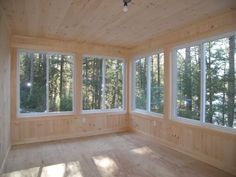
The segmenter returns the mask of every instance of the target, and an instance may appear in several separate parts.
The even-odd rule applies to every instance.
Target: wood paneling
[[[2,12],[0,7],[0,176],[1,174],[2,168],[4,164],[4,161],[6,157],[10,147],[10,88],[10,49],[9,40],[10,34],[8,30],[7,23]]]
[[[130,116],[131,120],[131,125],[134,130],[145,134],[153,137],[155,140],[176,150],[182,152],[200,160],[208,163],[221,169],[229,172],[235,175],[236,173],[236,154],[235,150],[236,146],[236,136],[232,134],[228,134],[204,128],[197,126],[193,126],[172,121],[166,121],[157,117],[152,119],[135,114]]]
[[[0,4],[3,8],[11,27],[13,34],[42,37],[57,38],[93,43],[99,43],[127,47],[132,47],[145,40],[151,39],[165,32],[172,32],[177,28],[203,18],[207,18],[227,10],[235,8],[236,4],[235,0],[183,0],[179,1],[173,0],[133,0],[129,7],[129,11],[126,13],[122,12],[123,4],[121,0],[114,1],[108,0],[99,1],[97,0],[66,0],[44,0],[40,1],[36,0],[1,0]]]
[[[94,115],[71,116],[43,117],[39,117],[35,119],[34,118],[26,119],[28,118],[22,119],[22,118],[12,122],[11,128],[12,136],[12,145],[18,144],[22,144],[36,142],[48,141],[62,139],[79,137],[95,135],[114,132],[127,131],[128,129],[128,117],[126,114],[114,115],[104,114],[98,115],[100,114]]]

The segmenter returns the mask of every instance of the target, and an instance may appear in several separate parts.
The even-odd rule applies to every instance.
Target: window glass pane
[[[47,53],[31,52],[27,52],[19,51],[19,63],[20,85],[20,113],[34,113],[70,111],[74,110],[73,109],[72,92],[73,67],[72,60],[73,60],[72,56],[67,55],[51,54]]]
[[[135,95],[136,97],[136,108],[139,109],[146,110],[147,108],[147,60],[144,58],[140,59],[135,62],[135,68],[136,72],[135,75],[136,81],[135,85],[136,91]]]
[[[162,53],[155,55],[151,56],[151,78],[151,104],[150,106],[151,112],[159,113],[163,113],[164,92],[164,53]]]
[[[72,82],[73,74],[73,65],[72,56],[66,55],[52,54],[54,55],[48,55],[49,63],[49,111],[52,112],[68,111],[72,111],[73,104],[72,97],[72,91],[73,86]]]
[[[235,36],[230,36],[232,37],[220,39],[205,43],[204,46],[205,52],[206,74],[206,94],[205,121],[213,124],[236,128],[236,107],[235,103],[236,97],[235,91],[236,92],[235,82],[236,78],[235,65]]]
[[[200,67],[199,46],[192,46],[194,47],[190,47],[177,50],[177,73],[178,71],[177,80],[177,103],[176,101],[177,107],[177,116],[178,116],[190,119],[200,120],[200,74]]]
[[[83,110],[101,109],[102,107],[102,75],[103,69],[102,64],[103,66],[103,60],[99,58],[88,57],[84,57],[83,60]]]
[[[121,60],[108,59],[106,60],[105,73],[105,99],[105,108],[108,109],[114,109],[114,108],[118,109],[122,109],[123,103],[122,105],[123,97],[123,74],[123,61]]]
[[[41,112],[45,112],[47,108],[46,107],[46,54],[38,53],[19,52],[19,63],[20,85],[20,108],[19,112],[22,113],[30,113]]]

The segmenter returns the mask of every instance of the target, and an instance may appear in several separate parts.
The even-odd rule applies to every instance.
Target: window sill
[[[143,110],[138,109],[134,110],[130,113],[133,114],[141,115],[146,116],[150,116],[152,118],[158,118],[163,119],[164,115],[163,117],[163,114],[151,112],[144,111],[144,110]]]
[[[126,110],[120,109],[111,109],[109,110],[85,110],[81,111],[82,116],[83,115],[92,114],[113,114],[111,115],[120,114],[126,114],[127,113]]]
[[[75,114],[75,112],[71,112],[72,111],[68,112],[59,112],[43,113],[19,113],[17,116],[17,118],[33,118],[42,117],[46,117],[61,116],[74,116]]]
[[[210,124],[212,123],[201,122],[198,120],[189,119],[180,117],[179,117],[172,118],[173,121],[181,123],[186,124],[193,126],[197,126],[205,129],[217,131],[225,133],[234,134],[236,134],[236,130],[235,128],[225,127],[218,125]]]

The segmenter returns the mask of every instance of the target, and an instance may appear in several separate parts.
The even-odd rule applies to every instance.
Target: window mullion
[[[146,60],[147,58],[147,111],[150,112],[151,102],[151,57],[147,57]]]
[[[46,112],[49,112],[49,57],[48,59],[46,55]]]
[[[201,67],[201,71],[200,69],[201,77],[201,94],[200,99],[201,97],[200,115],[200,120],[201,122],[205,122],[205,101],[206,85],[206,67],[205,56],[205,52],[204,43],[200,44],[200,51]]]
[[[133,78],[132,76],[133,80],[132,84],[133,92],[131,92],[132,94],[133,102],[132,107],[134,111],[136,108],[136,59],[133,63],[132,70],[133,68],[132,72]]]
[[[105,75],[106,63],[106,59],[103,59],[102,66],[102,103],[101,108],[104,109],[105,109],[105,98],[106,100],[105,95]]]
[[[177,66],[177,51],[176,49],[173,53],[172,68],[172,83],[173,81],[172,85],[173,83],[172,88],[172,116],[176,118],[177,116],[177,103],[176,105],[177,101],[177,77],[178,73]]]
[[[125,99],[126,95],[125,86],[126,81],[125,78],[125,66],[123,65],[125,65],[123,62],[122,67],[122,94],[123,92],[122,99],[122,108],[125,109]]]

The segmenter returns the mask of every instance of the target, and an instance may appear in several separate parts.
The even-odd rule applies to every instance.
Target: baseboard
[[[128,128],[118,128],[120,129],[106,130],[102,130],[90,132],[82,133],[81,132],[79,133],[63,135],[50,136],[46,137],[38,138],[31,138],[23,140],[16,142],[12,142],[12,145],[19,145],[33,143],[50,142],[50,141],[63,140],[68,139],[79,138],[93,136],[107,134],[114,133],[125,132],[129,130]]]
[[[6,161],[11,148],[11,146],[9,146],[7,150],[6,154],[1,165],[0,172],[0,177],[2,175],[4,170]]]
[[[233,175],[236,175],[236,174],[235,170],[221,164],[215,161],[210,159],[203,155],[202,154],[190,151],[179,146],[177,146],[169,142],[157,137],[151,135],[135,129],[132,129],[131,131],[142,134],[151,138],[155,139],[162,145],[167,147],[184,154],[189,156],[193,158],[208,164],[224,171]]]

